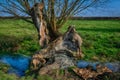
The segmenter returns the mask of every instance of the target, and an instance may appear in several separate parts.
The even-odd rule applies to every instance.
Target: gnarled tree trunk
[[[54,69],[64,69],[69,67],[74,66],[76,65],[76,61],[75,58],[81,58],[83,55],[81,51],[80,45],[81,47],[82,41],[81,37],[77,34],[77,33],[74,28],[75,27],[69,27],[65,34],[59,37],[55,40],[49,44],[48,45],[48,46],[40,51],[36,54],[33,55],[31,63],[32,70],[39,71],[39,74],[45,74],[51,70]],[[80,46],[78,46],[79,44]]]
[[[59,37],[59,34],[57,33],[56,22],[54,13],[54,9],[54,2],[50,2],[52,3],[50,4],[53,5],[52,7],[51,5],[51,10],[50,10],[53,15],[51,15],[51,19],[49,22],[48,19],[47,19],[45,14],[43,14],[43,9],[44,5],[41,3],[37,3],[31,8],[30,13],[31,16],[34,24],[38,32],[39,42],[41,47],[43,47],[43,48],[47,46],[47,44],[50,44],[48,43],[54,40],[58,37]]]

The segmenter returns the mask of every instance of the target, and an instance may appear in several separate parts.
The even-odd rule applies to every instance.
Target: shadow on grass
[[[14,36],[11,36],[0,34],[0,51],[7,51],[5,52],[10,51],[15,51],[19,48],[19,44],[22,39],[18,38]]]
[[[102,32],[120,32],[120,28],[108,28],[110,29],[106,28],[77,28],[77,30],[87,31],[91,31]]]
[[[29,35],[19,36],[15,37],[17,36],[7,35],[8,34],[4,35],[6,34],[0,34],[0,55],[2,55],[2,53],[22,53],[27,55],[28,53],[28,55],[31,54],[36,51],[40,49],[40,47],[38,43],[37,44],[37,40],[36,36]]]

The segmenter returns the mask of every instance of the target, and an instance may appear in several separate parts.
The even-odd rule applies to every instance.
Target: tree
[[[47,23],[43,23],[47,25],[48,33],[48,35],[47,33],[47,31],[45,31],[44,35],[47,35],[49,36],[48,42],[49,40],[50,42],[54,40],[60,35],[59,28],[61,28],[68,19],[70,17],[96,4],[100,2],[98,1],[102,1],[100,0],[3,0],[3,2],[0,2],[0,7],[2,7],[2,9],[0,11],[6,13],[10,14],[16,17],[25,16],[31,16],[34,24],[38,32],[39,37],[41,37],[42,37],[40,33],[40,26],[41,20],[38,21],[37,17],[41,18],[43,17],[45,22]],[[40,7],[38,5],[42,6],[41,7],[39,12],[39,10],[38,7]],[[43,43],[45,40],[45,38],[43,38],[44,40],[40,43]],[[36,4],[36,3],[40,3],[40,4]],[[34,8],[36,5],[36,9]],[[36,15],[39,14],[39,16]],[[42,17],[40,16],[41,14],[42,16]],[[25,17],[24,20],[26,20]],[[40,41],[41,38],[39,38]],[[38,14],[37,12],[38,9]]]

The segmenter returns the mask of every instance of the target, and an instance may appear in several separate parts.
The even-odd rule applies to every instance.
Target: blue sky
[[[82,11],[84,12],[79,13],[79,16],[85,16],[85,17],[89,16],[93,16],[97,17],[95,16],[100,17],[120,17],[120,0],[109,0],[108,2],[103,5],[98,6],[100,7],[95,7],[87,8],[89,9]]]
[[[91,7],[83,11],[76,15],[76,16],[89,17],[120,17],[120,0],[109,0],[108,2],[103,5],[101,5],[97,7]],[[2,15],[7,16],[8,16],[8,15],[0,13],[0,16],[4,16]],[[0,0],[1,3],[2,0]]]

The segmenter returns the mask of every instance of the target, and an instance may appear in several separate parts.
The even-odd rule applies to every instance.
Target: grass
[[[9,19],[3,19],[5,20],[0,19],[0,52],[3,53],[19,53],[27,55],[30,55],[34,53],[35,51],[40,49],[37,39],[37,34],[36,30],[33,25],[22,20],[17,20],[11,19],[13,20]]]
[[[95,60],[104,61],[102,62],[107,61],[120,61],[120,20],[71,20],[67,22],[64,26],[75,25],[75,27],[78,33],[79,33],[83,40],[82,50],[85,55],[85,60]],[[61,30],[64,32],[66,28],[67,27],[63,27]]]
[[[79,33],[83,40],[82,50],[85,55],[86,56],[82,59],[84,60],[95,61],[107,62],[108,61],[120,61],[120,20],[69,20],[60,30],[62,33],[66,31],[66,30],[69,25],[75,25],[75,27],[78,33]],[[28,23],[20,19],[0,19],[0,55],[11,54],[23,54],[28,56],[32,56],[31,55],[38,50],[40,50],[40,45],[39,47],[37,32],[33,24]],[[3,73],[5,72],[0,70],[0,74],[3,74],[0,77],[3,80],[7,80],[7,79],[11,80],[15,80],[18,79],[17,77],[13,75],[13,76],[6,74]],[[33,77],[35,76],[26,76],[24,77],[23,77],[19,80],[33,80]],[[53,80],[49,77],[47,78],[44,76],[40,77],[39,75],[38,80]],[[2,70],[4,70],[3,68]]]
[[[70,25],[75,25],[75,27],[78,33],[79,33],[83,40],[82,50],[85,55],[84,60],[91,60],[108,61],[120,61],[120,20],[70,20],[60,29],[62,33],[66,31],[67,27]],[[35,28],[33,24],[28,23],[20,19],[19,20],[13,19],[0,19],[0,54],[2,54],[2,55],[7,53],[14,54],[18,53],[26,55],[32,55],[35,51],[40,50],[40,48],[37,37],[37,33]]]

